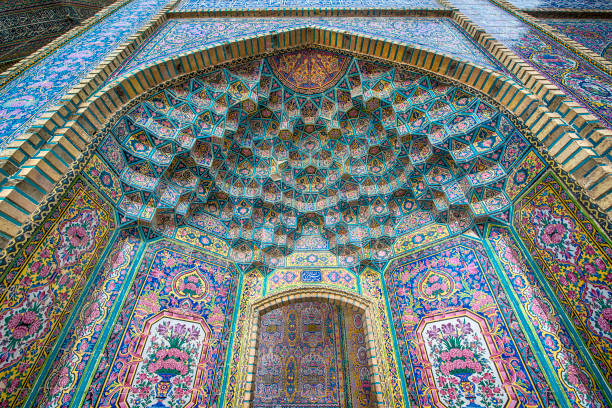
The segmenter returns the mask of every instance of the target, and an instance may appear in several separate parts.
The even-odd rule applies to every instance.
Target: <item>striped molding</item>
[[[544,23],[538,20],[529,14],[522,11],[506,0],[489,0],[489,1],[514,15],[522,21],[537,29],[558,42],[577,55],[588,61],[609,75],[612,75],[612,63],[603,58],[587,48]],[[607,11],[608,18],[612,17],[612,11]],[[578,17],[585,17],[580,15]],[[577,13],[571,13],[574,15]]]

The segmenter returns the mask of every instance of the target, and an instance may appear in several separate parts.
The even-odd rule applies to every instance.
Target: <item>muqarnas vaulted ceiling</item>
[[[230,241],[237,260],[247,262],[252,247],[267,253],[275,266],[286,255],[297,250],[328,250],[338,254],[358,255],[365,247],[388,258],[394,239],[428,223],[446,223],[454,234],[463,232],[485,217],[506,219],[511,200],[503,191],[507,175],[529,145],[510,120],[495,108],[468,91],[427,75],[324,50],[302,49],[208,72],[169,86],[140,103],[119,119],[98,149],[122,179],[122,198],[117,208],[126,222],[140,222],[164,234],[185,223]]]

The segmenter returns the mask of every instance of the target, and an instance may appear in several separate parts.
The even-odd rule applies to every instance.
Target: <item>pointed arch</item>
[[[551,92],[550,105],[545,105],[535,94],[506,76],[486,68],[420,47],[339,30],[309,25],[209,45],[202,48],[151,63],[105,84],[100,84],[96,76],[80,93],[71,96],[70,101],[37,123],[36,131],[11,149],[9,156],[3,167],[4,183],[13,186],[0,197],[0,214],[3,218],[0,228],[0,243],[6,244],[12,238],[21,236],[25,230],[31,230],[31,216],[47,200],[54,200],[54,194],[50,194],[66,174],[73,178],[95,148],[98,135],[104,134],[112,121],[130,108],[140,99],[170,84],[223,65],[253,58],[259,58],[301,47],[311,46],[346,52],[362,58],[370,58],[397,65],[421,70],[431,75],[438,75],[469,87],[493,100],[525,124],[541,143],[541,149],[556,161],[561,170],[569,173],[599,210],[608,214],[612,213],[612,191],[609,187],[612,171],[608,161],[596,153],[592,144],[576,134],[554,109],[559,100]]]
[[[375,406],[396,406],[386,399],[392,395],[391,390],[386,389],[389,385],[389,381],[380,370],[380,360],[385,358],[383,349],[376,335],[380,328],[374,326],[378,323],[378,318],[375,314],[375,305],[373,301],[361,295],[336,288],[326,287],[316,287],[306,285],[283,290],[254,301],[249,309],[248,322],[244,326],[243,341],[241,348],[246,351],[241,358],[238,371],[244,373],[240,378],[239,390],[234,406],[250,407],[254,396],[255,376],[257,365],[257,356],[259,333],[262,317],[265,313],[280,307],[301,302],[315,301],[328,303],[357,311],[364,315],[364,332],[368,355],[369,366],[372,374],[371,379],[373,399]],[[226,401],[225,406],[229,406],[230,401]]]

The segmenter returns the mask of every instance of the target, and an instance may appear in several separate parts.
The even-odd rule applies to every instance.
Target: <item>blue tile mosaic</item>
[[[612,21],[601,19],[586,20],[570,19],[553,19],[549,20],[545,20],[546,23],[573,40],[583,45],[593,51],[597,54],[612,61]]]
[[[178,7],[179,10],[199,9],[256,8],[272,9],[281,8],[349,8],[353,7],[368,8],[443,8],[436,0],[183,0]]]
[[[612,9],[612,2],[609,0],[510,0],[511,3],[520,8],[526,9],[547,8],[583,9]]]
[[[577,102],[581,104],[600,119],[603,124],[612,127],[612,77],[590,63],[577,56],[560,43],[534,28],[521,21],[516,17],[486,0],[453,0],[453,4],[468,17],[542,73],[550,80],[562,89]]]
[[[302,282],[321,282],[322,278],[321,274],[321,270],[316,269],[318,270],[303,270],[301,274],[301,278]]]
[[[438,19],[411,17],[399,18],[320,18],[316,19],[272,18],[195,19],[170,21],[153,36],[118,70],[115,76],[128,72],[153,61],[197,49],[209,44],[272,31],[313,25],[346,30],[362,34],[399,41],[427,48],[494,69],[501,70],[500,66],[466,35],[462,31],[454,22],[446,18]]]
[[[89,72],[112,51],[146,23],[151,17],[167,4],[169,0],[134,0],[71,41],[23,73],[0,90],[0,126],[0,149],[6,147],[20,133],[26,130],[28,126],[81,80]]]

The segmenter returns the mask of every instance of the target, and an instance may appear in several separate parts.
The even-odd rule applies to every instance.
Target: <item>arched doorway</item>
[[[284,406],[349,407],[357,406],[370,407],[372,402],[371,383],[371,376],[364,332],[362,313],[327,302],[315,301],[299,301],[294,303],[281,306],[261,315],[258,340],[257,361],[253,390],[253,406],[258,408]]]
[[[373,303],[364,297],[336,289],[303,287],[280,292],[254,302],[251,311],[251,328],[245,391],[243,396],[244,406],[261,407],[295,406],[330,407],[372,407],[384,405],[377,361],[377,348],[374,332]]]

